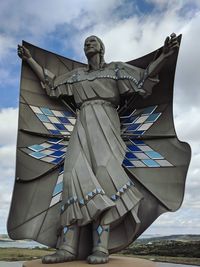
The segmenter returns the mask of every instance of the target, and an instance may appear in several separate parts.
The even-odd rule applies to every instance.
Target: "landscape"
[[[185,264],[200,266],[200,235],[172,235],[170,236],[149,237],[147,238],[144,236],[133,243],[129,247],[122,251],[121,251],[119,255],[142,258],[160,262],[165,262]],[[41,257],[47,254],[51,254],[54,250],[46,247],[31,243],[32,245],[29,246],[30,240],[24,241],[17,241],[20,247],[16,247],[16,242],[9,239],[7,235],[0,235],[0,261],[22,261],[36,259]]]

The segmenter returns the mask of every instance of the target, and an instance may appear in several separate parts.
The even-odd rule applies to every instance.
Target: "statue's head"
[[[105,47],[101,39],[96,36],[92,35],[92,36],[87,37],[84,44],[84,48],[85,54],[88,59],[92,56],[96,54],[99,54],[100,58],[100,65],[102,68],[105,63],[104,59]]]

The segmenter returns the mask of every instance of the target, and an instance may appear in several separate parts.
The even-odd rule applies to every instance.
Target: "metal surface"
[[[8,232],[11,238],[16,239],[30,238],[52,247],[56,247],[59,229],[76,223],[80,228],[80,233],[78,245],[78,258],[83,259],[92,252],[92,221],[100,218],[102,224],[110,224],[110,233],[108,245],[109,253],[118,251],[125,247],[134,240],[161,214],[167,211],[176,211],[180,206],[183,199],[186,175],[190,159],[190,149],[189,145],[178,140],[174,129],[172,108],[173,102],[173,87],[175,70],[178,51],[172,54],[155,77],[150,77],[151,69],[150,62],[159,62],[161,49],[129,63],[112,62],[99,69],[91,71],[84,64],[67,59],[36,47],[24,42],[23,45],[30,50],[32,56],[43,69],[45,79],[41,83],[30,65],[23,61],[20,92],[19,124],[17,150],[16,177],[8,223]]]

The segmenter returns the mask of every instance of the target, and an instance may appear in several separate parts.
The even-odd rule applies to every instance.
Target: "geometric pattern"
[[[55,135],[59,135],[70,136],[75,124],[76,120],[75,116],[74,115],[71,111],[61,111],[52,109],[45,107],[39,107],[30,105],[30,107],[37,117],[42,123],[49,132],[51,134]]]
[[[80,206],[84,206],[88,201],[98,194],[104,195],[105,193],[103,189],[101,188],[97,188],[92,191],[87,193],[84,197],[85,198],[78,199],[78,197],[77,196],[73,196],[67,199],[65,203],[63,205],[61,209],[63,211],[70,205],[78,202]]]
[[[142,135],[154,124],[161,115],[163,113],[159,112],[155,112],[157,106],[152,106],[142,109],[135,109],[130,115],[126,116],[122,116],[120,117],[122,126],[122,135],[126,134],[127,133],[135,136]]]
[[[116,201],[119,197],[120,199],[120,194],[121,196],[124,192],[125,193],[126,190],[132,186],[134,186],[134,184],[130,179],[126,184],[117,191],[116,194],[112,195],[110,198],[114,201]]]
[[[68,241],[69,242],[72,238],[71,234],[73,234],[69,232],[72,232],[70,231],[75,232],[75,229],[77,229],[77,227],[72,225],[73,226],[64,226],[63,229],[63,240],[62,240],[64,243]]]
[[[26,148],[21,148],[21,150],[30,156],[36,159],[42,160],[42,161],[54,164],[59,164],[65,157],[66,152],[68,143],[69,142],[63,139],[53,138],[49,138],[48,140],[40,144],[35,144],[30,146]]]
[[[123,163],[124,166],[128,168],[147,167],[169,167],[173,166],[170,162],[165,159],[161,154],[155,151],[149,146],[144,142],[140,140],[135,140],[133,141],[129,138],[126,142],[127,149]]]
[[[59,170],[59,173],[58,177],[54,190],[52,194],[52,198],[51,200],[50,207],[54,206],[56,204],[61,201],[62,201],[62,197],[63,185],[63,174],[64,170],[63,165],[62,165]]]
[[[99,225],[98,226],[96,230],[99,236],[104,232],[102,231],[107,231],[108,233],[109,229],[109,226]]]
[[[100,225],[100,223],[96,229],[96,232],[98,236],[98,241],[97,242],[98,244],[102,243],[101,240],[101,235],[105,232],[107,232],[108,233],[110,229],[110,226],[108,225]]]
[[[122,128],[122,135],[129,136],[128,140],[125,140],[126,146],[126,152],[124,160],[123,165],[128,168],[149,167],[169,167],[174,166],[170,162],[165,159],[161,154],[155,151],[143,141],[136,139],[139,136],[143,135],[158,119],[162,114],[161,112],[156,112],[157,106],[151,106],[146,108],[140,109],[135,109],[130,115],[126,116],[122,116],[120,117]]]
[[[62,207],[62,209],[61,207],[62,212],[70,205],[75,203],[79,203],[80,206],[84,206],[88,201],[98,194],[104,195],[105,193],[103,189],[101,188],[97,188],[92,191],[87,193],[87,194],[84,198],[78,199],[78,197],[76,196],[71,197],[68,199],[66,201]],[[126,190],[132,186],[134,186],[134,183],[130,180],[121,188],[117,190],[116,194],[115,194],[110,197],[113,201],[116,201]]]

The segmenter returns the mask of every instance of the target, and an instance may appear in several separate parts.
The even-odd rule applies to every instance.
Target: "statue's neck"
[[[100,58],[99,54],[94,54],[96,55],[92,55],[89,59],[88,57],[88,64],[89,70],[96,70],[100,69]]]

